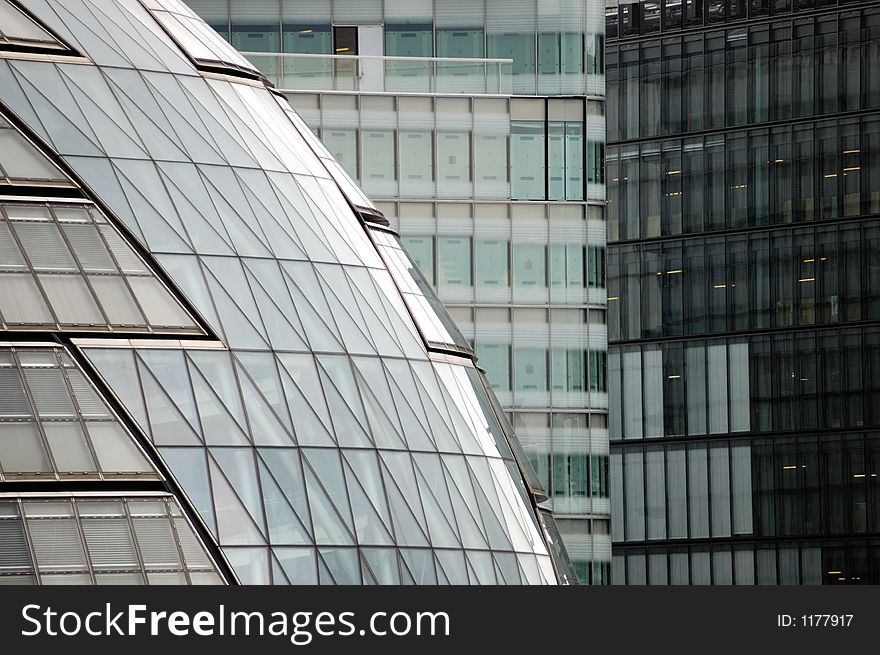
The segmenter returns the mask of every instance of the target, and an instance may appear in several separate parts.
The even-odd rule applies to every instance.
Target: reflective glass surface
[[[48,0],[40,16],[83,48],[96,65],[0,60],[0,99],[63,161],[111,219],[123,223],[145,253],[165,269],[173,293],[191,302],[222,343],[90,340],[93,330],[82,330],[77,342],[138,428],[162,455],[240,579],[246,583],[449,583],[553,583],[558,580],[531,489],[524,484],[509,435],[468,356],[437,359],[407,307],[402,283],[379,253],[356,210],[358,192],[328,154],[269,89],[253,81],[203,74],[241,64],[224,50],[195,51],[187,36],[210,30],[173,2],[113,3],[113,20],[95,20],[105,3],[84,1],[80,20],[70,19],[62,1]],[[147,315],[160,325],[170,312],[155,284],[123,275]],[[84,315],[91,309],[69,284],[52,281],[44,295]],[[95,448],[112,437],[99,429],[90,435]],[[88,251],[89,266],[100,266],[100,251]],[[178,38],[175,43],[157,26],[156,17]],[[198,47],[213,49],[216,43],[206,38]],[[248,22],[233,18],[233,32]]]
[[[7,348],[0,350],[0,436],[0,478],[6,480],[27,479],[44,480],[99,479],[110,480],[117,478],[159,479],[159,474],[135,442],[132,436],[62,348]]]

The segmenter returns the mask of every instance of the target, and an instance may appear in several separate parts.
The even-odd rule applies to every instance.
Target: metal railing
[[[409,57],[243,52],[245,56],[264,73],[279,90],[303,91],[321,90],[371,92],[494,94],[511,95],[513,88],[512,59]]]

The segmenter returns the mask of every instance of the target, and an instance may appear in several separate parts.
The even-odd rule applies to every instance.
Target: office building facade
[[[376,208],[257,69],[177,0],[0,0],[0,584],[553,584],[574,579],[552,517],[537,505],[544,493],[475,360],[475,355]]]
[[[609,390],[615,584],[855,584],[880,582],[880,382],[877,377],[880,307],[880,2],[835,0],[664,0],[663,2],[607,2],[609,136],[608,169]]]
[[[388,219],[469,342],[550,497],[542,506],[553,510],[567,548],[582,582],[607,584],[610,571],[605,311],[604,48],[604,6],[600,0],[317,0],[188,0],[188,4],[225,38],[242,51],[282,90],[300,115]]]

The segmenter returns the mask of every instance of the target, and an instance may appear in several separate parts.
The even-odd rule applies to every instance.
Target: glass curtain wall
[[[385,55],[397,57],[511,58],[512,96],[487,96],[487,64],[452,62],[395,61],[386,72],[384,93],[320,93],[332,87],[333,68],[321,59],[286,58],[283,65],[291,103],[345,169],[379,205],[475,349],[491,383],[540,473],[581,580],[605,585],[610,579],[610,542],[608,478],[605,276],[605,158],[604,5],[598,0],[434,0],[270,0],[253,4],[245,0],[193,0],[192,6],[228,38],[274,11],[280,51],[307,55],[336,53],[339,30],[380,27]],[[425,77],[433,73],[435,86],[426,86]]]
[[[608,3],[608,116],[608,387],[614,583],[627,584],[857,584],[878,582],[877,470],[878,388],[874,367],[880,335],[878,244],[880,237],[880,107],[874,70],[880,37],[880,2],[630,2]]]

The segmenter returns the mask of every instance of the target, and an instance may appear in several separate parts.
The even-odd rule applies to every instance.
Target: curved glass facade
[[[107,395],[161,477],[148,488],[176,493],[227,580],[248,583],[555,583],[571,574],[554,566],[546,535],[555,530],[536,509],[541,488],[466,349],[458,350],[453,334],[426,333],[427,326],[452,325],[441,306],[417,288],[398,288],[406,279],[379,254],[389,235],[364,223],[355,195],[292,121],[289,108],[221,40],[197,37],[208,29],[184,4],[172,0],[21,3],[76,51],[76,57],[35,60],[0,51],[0,102],[9,122],[72,180],[77,194],[118,230],[113,237],[127,244],[129,260],[147,262],[163,282],[142,297],[121,264],[105,277],[132,289],[148,333],[110,335],[97,319],[67,335],[51,324],[45,330],[61,338],[93,385]],[[88,274],[108,243],[73,239],[53,200],[41,223],[66,236],[46,257],[77,264],[64,280],[87,280],[100,300],[99,286]],[[191,323],[151,320],[167,299],[164,292],[177,298],[173,308]],[[87,525],[83,507],[55,508],[74,524]],[[58,451],[40,414],[41,438],[53,458]],[[144,552],[144,568],[126,571],[154,584]],[[179,562],[166,571],[202,581]],[[28,254],[31,273],[45,286],[39,262]],[[99,450],[93,427],[86,421],[87,446]],[[93,568],[72,567],[102,583],[92,556]],[[26,175],[25,188],[52,188]],[[155,325],[165,327],[160,340],[152,338]],[[10,306],[28,302],[21,293]],[[29,516],[27,502],[16,516]]]
[[[605,143],[604,4],[599,0],[538,1],[534,0],[322,0],[306,3],[290,0],[187,0],[192,9],[243,52],[273,82],[350,177],[369,194],[447,308],[478,359],[547,490],[544,508],[552,508],[582,582],[608,583],[610,556],[605,377]]]

